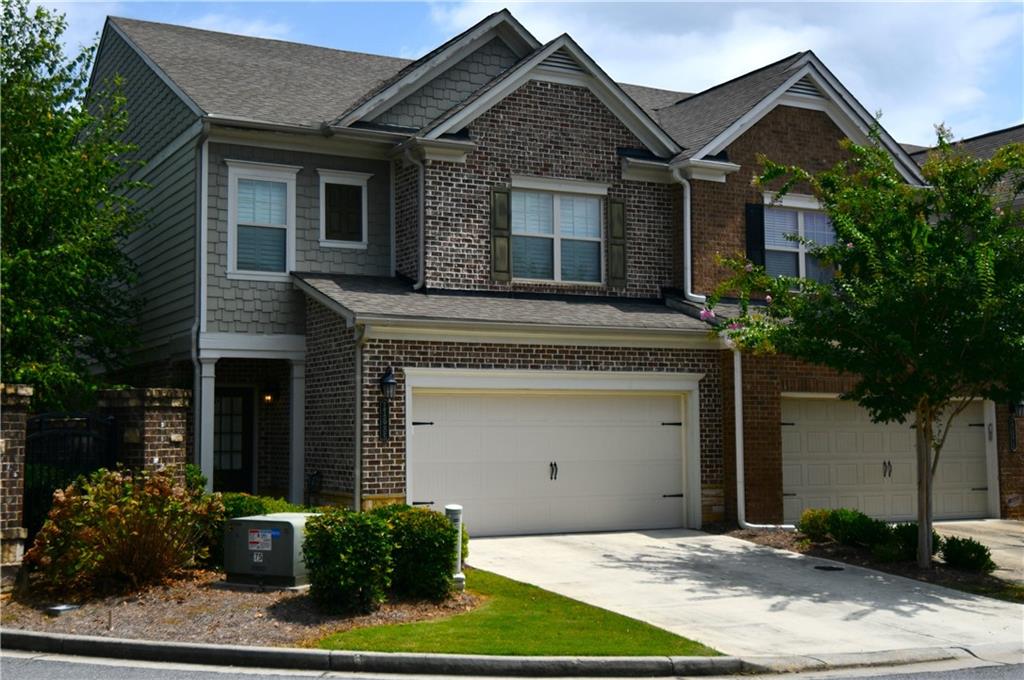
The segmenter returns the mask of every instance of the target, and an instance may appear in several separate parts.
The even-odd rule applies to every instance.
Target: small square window
[[[512,273],[516,279],[587,283],[602,283],[602,201],[597,197],[535,191],[513,191],[511,195]]]
[[[365,248],[368,240],[368,220],[367,187],[371,174],[319,169],[320,181],[320,245],[327,247],[354,248]]]
[[[771,276],[801,277],[824,283],[833,279],[833,269],[823,265],[806,251],[812,247],[786,237],[790,235],[808,239],[821,246],[835,244],[835,232],[826,214],[809,210],[773,207],[766,207],[764,212],[765,270]]]

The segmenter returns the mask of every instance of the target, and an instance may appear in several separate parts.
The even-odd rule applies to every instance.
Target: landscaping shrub
[[[961,570],[988,574],[997,567],[991,558],[991,554],[988,548],[976,540],[969,538],[948,537],[942,542],[941,555],[948,566]]]
[[[824,541],[828,536],[829,531],[828,526],[828,521],[832,511],[828,509],[809,509],[804,510],[797,525],[797,529],[806,536],[813,541],[818,542]]]
[[[377,507],[370,511],[390,522],[391,522],[395,516],[405,512],[413,507],[402,503],[395,503]],[[461,539],[462,547],[462,559],[464,563],[469,556],[469,534],[465,522],[463,522]]]
[[[355,512],[345,509],[330,509],[322,514],[311,517],[306,523],[303,553],[310,581],[310,594],[321,608],[334,612],[352,611],[367,612],[377,609],[382,602],[389,587],[392,567],[392,543],[390,525],[380,514]]]
[[[455,528],[445,515],[423,508],[410,508],[403,512],[393,513],[390,524],[393,542],[393,564],[392,583],[394,591],[400,595],[438,601],[450,596],[453,583],[452,575],[455,557],[457,536]]]
[[[870,547],[879,544],[886,543],[890,538],[892,532],[886,523],[872,518],[857,510],[842,508],[831,511],[827,520],[828,532],[837,542],[850,546]]]
[[[56,490],[48,518],[25,557],[26,563],[39,569],[42,587],[65,598],[80,600],[99,593],[133,590],[165,579],[205,557],[210,538],[222,523],[224,510],[219,496],[192,492],[166,471],[153,473],[101,469],[77,480],[64,490]]]
[[[199,466],[188,462],[184,467],[184,475],[186,488],[193,492],[200,493],[204,492],[208,480]]]

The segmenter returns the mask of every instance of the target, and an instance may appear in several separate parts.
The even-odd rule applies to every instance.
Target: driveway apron
[[[734,538],[681,530],[513,537],[477,539],[473,542],[469,564],[646,622],[713,647],[726,654],[746,656],[880,651],[911,648],[1000,643],[1021,644],[1024,633],[1024,606],[973,595],[870,570],[765,547]]]

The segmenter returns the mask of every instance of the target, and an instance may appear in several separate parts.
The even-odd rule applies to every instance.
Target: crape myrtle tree
[[[763,172],[754,182],[759,188],[778,187],[781,196],[796,187],[815,196],[835,227],[836,243],[824,247],[805,240],[809,254],[833,269],[834,277],[827,282],[766,274],[764,268],[739,257],[723,260],[731,274],[708,303],[711,308],[724,296],[738,296],[740,313],[718,325],[718,332],[740,350],[783,354],[837,370],[856,379],[854,387],[842,397],[864,406],[874,422],[911,422],[916,432],[919,545],[917,559],[921,569],[931,565],[932,484],[951,423],[973,399],[991,399],[999,403],[1016,402],[1024,396],[1024,189],[1024,144],[1002,147],[988,161],[972,157],[952,145],[949,131],[938,128],[938,145],[921,169],[927,186],[907,184],[875,135],[866,146],[843,141],[847,159],[817,174],[761,158]]]
[[[23,382],[36,386],[37,407],[66,408],[83,405],[96,385],[95,367],[113,368],[133,340],[133,323],[138,306],[128,291],[135,272],[119,245],[139,222],[125,193],[142,185],[127,179],[136,165],[130,160],[131,146],[119,140],[128,122],[118,82],[100,83],[86,101],[89,72],[96,47],[89,47],[73,58],[65,55],[60,41],[65,28],[65,17],[40,6],[31,9],[25,0],[2,0],[0,150],[2,169],[0,292],[2,296],[2,357],[0,371],[4,382]]]

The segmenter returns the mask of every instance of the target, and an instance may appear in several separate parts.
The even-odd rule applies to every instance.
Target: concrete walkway
[[[1024,584],[1024,521],[988,519],[986,520],[968,520],[937,522],[933,526],[942,536],[955,536],[973,538],[989,548],[998,569],[992,575],[1008,580]]]
[[[875,652],[885,650],[1000,643],[1020,646],[1024,632],[1024,607],[851,566],[833,572],[815,568],[840,566],[833,562],[768,548],[733,538],[680,530],[475,539],[468,564],[647,622],[736,656]]]

